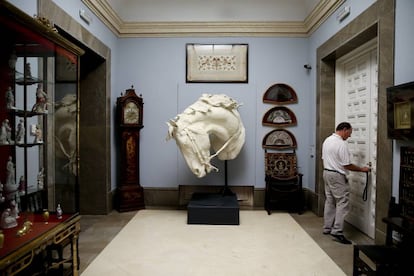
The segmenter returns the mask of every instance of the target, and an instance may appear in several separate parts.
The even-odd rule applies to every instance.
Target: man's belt
[[[340,174],[344,176],[346,175],[336,170],[326,169],[327,168],[323,169],[326,171],[333,172]]]

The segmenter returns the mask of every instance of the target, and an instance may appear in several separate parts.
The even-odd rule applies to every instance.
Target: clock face
[[[124,124],[138,124],[139,122],[139,109],[135,103],[133,102],[129,102],[125,107],[123,113],[123,118]]]

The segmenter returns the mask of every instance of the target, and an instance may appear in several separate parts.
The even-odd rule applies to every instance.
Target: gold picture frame
[[[411,103],[407,101],[404,102],[394,103],[394,111],[395,109],[394,116],[394,125],[395,129],[410,129],[411,127]]]
[[[248,83],[248,44],[186,44],[186,83],[199,82],[203,83],[208,82],[216,83],[223,82],[227,82]]]

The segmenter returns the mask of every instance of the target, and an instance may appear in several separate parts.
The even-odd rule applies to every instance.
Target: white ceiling
[[[159,37],[182,36],[298,36],[307,36],[311,33],[346,0],[207,0],[82,0],[118,37]]]
[[[303,21],[312,11],[320,0],[207,0],[209,1],[201,0],[107,0],[108,3],[114,10],[122,20],[143,22],[154,21]]]

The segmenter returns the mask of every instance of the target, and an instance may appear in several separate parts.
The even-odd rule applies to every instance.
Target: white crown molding
[[[304,21],[275,21],[261,22],[257,21],[227,22],[162,22],[124,22],[112,8],[106,0],[81,0],[113,33],[119,37],[183,37],[220,36],[276,37],[284,36],[291,37],[304,37],[308,36],[318,28],[345,0],[321,0],[307,17]]]
[[[140,22],[128,22],[123,25],[120,31],[120,37],[185,37],[216,36],[220,37],[227,36],[254,36],[258,37],[285,36],[306,36],[306,32],[304,32],[304,26],[302,22],[246,22],[241,22],[150,22],[146,23]]]
[[[120,36],[120,29],[123,24],[125,24],[123,21],[107,2],[106,0],[82,0],[83,3],[102,21],[115,35]]]
[[[307,17],[304,22],[305,26],[308,35],[312,34],[329,16],[337,10],[337,8],[345,2],[345,0],[321,0]]]

